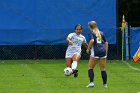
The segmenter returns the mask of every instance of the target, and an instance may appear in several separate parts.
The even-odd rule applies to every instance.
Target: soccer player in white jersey
[[[89,35],[90,41],[87,49],[87,53],[89,53],[91,50],[91,53],[88,65],[88,72],[90,83],[85,87],[94,87],[94,68],[97,63],[99,64],[100,69],[103,82],[103,85],[106,89],[107,87],[107,75],[105,67],[106,63],[106,59],[108,50],[108,42],[107,42],[105,37],[103,33],[104,32],[99,31],[98,27],[97,26],[95,21],[90,21],[88,25],[89,25],[90,33],[90,37]]]
[[[78,23],[75,27],[75,32],[69,34],[67,38],[66,37],[67,44],[68,42],[68,47],[67,48],[65,57],[66,61],[66,63],[67,67],[68,67],[72,68],[74,76],[75,77],[79,76],[78,75],[77,65],[79,60],[81,56],[81,46],[84,45],[87,49],[87,45],[85,37],[80,33],[82,33],[82,29],[83,29],[81,25],[79,24]]]

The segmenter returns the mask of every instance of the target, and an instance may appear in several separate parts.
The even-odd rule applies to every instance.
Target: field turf
[[[80,60],[78,66],[79,74],[78,78],[74,78],[73,75],[69,76],[64,76],[63,71],[65,67],[65,60],[0,60],[0,93],[140,93],[140,71],[130,68],[133,67],[139,69],[140,69],[140,62],[136,63],[133,63],[133,61],[129,61],[128,64],[132,66],[131,67],[124,63],[124,62],[117,60],[110,60],[108,61],[106,66],[108,77],[108,87],[107,89],[103,88],[101,76],[98,64],[95,68],[95,87],[93,88],[88,88],[84,87],[89,83],[87,72],[87,66],[88,60]]]

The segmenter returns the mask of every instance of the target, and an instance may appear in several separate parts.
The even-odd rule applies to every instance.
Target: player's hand
[[[73,42],[71,41],[69,41],[69,45],[73,45]]]

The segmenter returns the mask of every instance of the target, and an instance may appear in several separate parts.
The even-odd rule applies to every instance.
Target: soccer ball
[[[73,72],[71,68],[70,67],[66,67],[64,70],[64,74],[67,76],[70,76],[72,73]]]

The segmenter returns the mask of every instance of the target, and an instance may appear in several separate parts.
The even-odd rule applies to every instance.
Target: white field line
[[[127,62],[126,61],[122,61],[123,63],[127,65],[130,69],[137,71],[139,71],[140,73],[140,69],[138,68],[136,68],[132,66]]]

